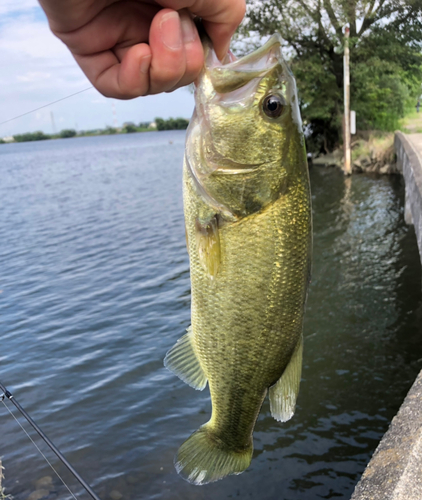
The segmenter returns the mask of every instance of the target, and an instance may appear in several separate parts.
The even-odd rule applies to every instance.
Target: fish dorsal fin
[[[220,241],[217,217],[215,215],[203,223],[197,218],[195,226],[197,248],[201,265],[211,278],[214,278],[217,274],[221,260],[221,254]]]
[[[302,334],[288,365],[280,378],[269,390],[270,407],[272,416],[278,421],[284,422],[289,420],[294,414],[300,384],[302,367],[303,341]]]
[[[192,341],[192,327],[189,327],[186,334],[177,341],[177,342],[167,353],[164,360],[164,366],[174,373],[176,375],[183,381],[192,387],[198,390],[203,390],[207,384],[207,380],[194,349]]]

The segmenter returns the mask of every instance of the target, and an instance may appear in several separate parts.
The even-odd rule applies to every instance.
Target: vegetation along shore
[[[42,131],[30,132],[22,134],[18,134],[8,137],[0,138],[0,144],[15,142],[25,142],[78,137],[121,134],[140,132],[171,130],[183,130],[187,128],[189,120],[182,118],[170,118],[166,120],[161,118],[157,118],[152,122],[141,122],[137,125],[131,122],[124,123],[121,128],[109,126],[103,129],[97,129],[85,131],[77,131],[73,129],[65,129],[56,134],[46,134]]]

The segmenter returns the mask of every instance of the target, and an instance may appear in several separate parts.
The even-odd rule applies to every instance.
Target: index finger
[[[220,60],[227,54],[232,36],[243,19],[246,9],[245,0],[158,0],[157,3],[162,6],[176,10],[187,9],[192,13],[202,18],[204,26],[213,44],[216,53]]]

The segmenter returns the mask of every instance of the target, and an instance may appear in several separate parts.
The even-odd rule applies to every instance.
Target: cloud
[[[33,9],[37,9],[41,10],[39,4],[33,0],[1,0],[0,7],[0,16],[12,15],[18,13],[26,13]]]
[[[52,74],[44,72],[37,71],[33,72],[28,72],[24,75],[19,75],[17,76],[17,80],[23,82],[35,82],[39,81],[43,82],[52,76],[50,75]]]
[[[42,10],[35,0],[0,0],[0,101],[1,105],[0,122],[17,116],[90,87],[90,83],[81,70],[64,44],[52,34]],[[93,89],[44,109],[37,114],[31,114],[0,126],[0,137],[42,128],[46,132],[51,133],[53,127],[50,113],[54,113],[56,123],[66,128],[92,129],[112,124],[114,119],[111,108],[111,100],[105,98]],[[152,120],[157,116],[165,118],[172,116],[189,117],[193,109],[193,97],[185,90],[180,90],[173,93],[146,97],[130,101],[114,101],[119,124],[128,121],[138,122]],[[3,22],[6,16],[8,22]]]

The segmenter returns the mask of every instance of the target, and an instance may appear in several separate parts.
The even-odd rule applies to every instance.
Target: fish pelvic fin
[[[182,478],[191,483],[197,485],[201,485],[217,481],[229,475],[242,473],[250,464],[252,458],[253,448],[252,442],[247,448],[240,450],[233,449],[226,445],[212,430],[207,423],[188,438],[180,447],[175,458],[175,468]]]
[[[186,334],[177,341],[177,342],[167,353],[164,360],[164,366],[174,373],[176,375],[183,381],[197,390],[203,390],[206,386],[207,380],[194,349],[192,341],[192,327],[189,327]]]
[[[292,418],[294,413],[300,384],[302,368],[303,340],[302,334],[288,365],[280,378],[269,390],[270,408],[272,416],[278,421],[285,422]]]

